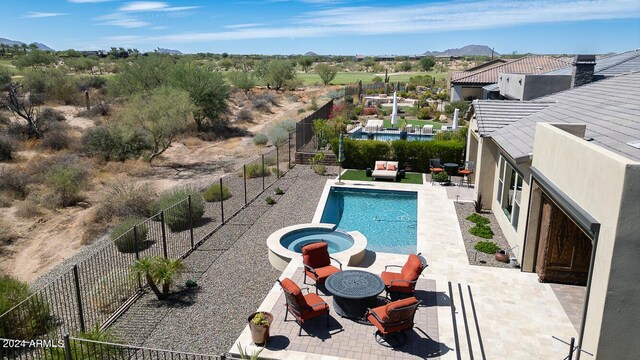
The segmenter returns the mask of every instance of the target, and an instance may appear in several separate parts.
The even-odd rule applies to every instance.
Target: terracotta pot
[[[252,337],[252,341],[257,345],[262,346],[268,342],[269,338],[269,328],[273,321],[274,317],[271,313],[267,312],[263,312],[267,317],[270,325],[256,325],[251,321],[258,312],[255,313],[251,314],[248,318],[249,325],[251,332]]]
[[[495,253],[495,260],[501,262],[508,263],[509,261],[509,256],[506,252],[505,250],[500,250]]]

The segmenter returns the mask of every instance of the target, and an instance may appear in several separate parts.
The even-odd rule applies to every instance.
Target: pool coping
[[[302,263],[302,254],[290,250],[284,247],[281,243],[282,237],[289,233],[300,230],[311,229],[317,229],[336,230],[337,224],[321,223],[306,223],[293,225],[282,228],[270,234],[266,242],[269,250],[268,257],[272,266],[280,271],[284,271],[291,261],[295,259]],[[363,234],[358,231],[350,231],[348,232],[339,230],[351,236],[354,242],[352,246],[345,250],[330,254],[344,265],[351,266],[355,266],[360,264],[363,260],[366,254],[367,239]]]

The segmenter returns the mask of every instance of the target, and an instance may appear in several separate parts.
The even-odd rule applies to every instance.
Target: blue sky
[[[218,1],[190,0],[147,1],[107,0],[4,0],[3,5],[3,24],[0,30],[0,37],[27,42],[41,42],[57,50],[72,48],[86,50],[121,46],[145,51],[160,47],[188,52],[294,54],[312,51],[322,54],[417,54],[429,50],[443,50],[471,44],[481,44],[494,47],[497,53],[595,53],[618,52],[640,48],[640,0],[539,0],[517,1],[491,0],[428,1],[288,0],[240,0]]]

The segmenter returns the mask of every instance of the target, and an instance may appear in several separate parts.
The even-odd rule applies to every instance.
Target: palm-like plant
[[[157,255],[156,257],[152,258],[147,257],[136,261],[131,269],[131,274],[133,277],[144,276],[153,292],[155,293],[159,300],[165,300],[169,292],[170,287],[174,282],[174,278],[184,270],[184,265],[181,259],[166,259]]]

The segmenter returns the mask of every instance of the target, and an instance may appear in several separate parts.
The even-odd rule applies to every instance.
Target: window
[[[523,179],[524,178],[502,157],[500,157],[499,164],[499,173],[497,195],[496,199],[506,216],[510,221],[513,227],[517,230],[519,215]]]

